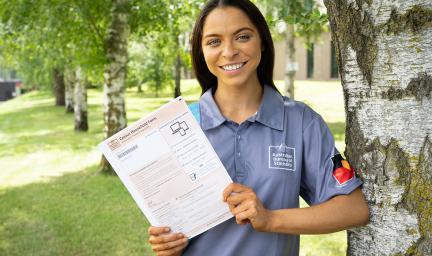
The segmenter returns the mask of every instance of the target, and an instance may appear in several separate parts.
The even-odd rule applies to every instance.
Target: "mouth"
[[[226,71],[234,71],[239,69],[243,67],[247,62],[248,61],[234,64],[232,64],[220,66],[220,68]]]

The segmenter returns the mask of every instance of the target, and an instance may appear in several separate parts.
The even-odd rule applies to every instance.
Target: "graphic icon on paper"
[[[193,173],[189,174],[190,179],[193,181],[195,181],[197,177],[196,178],[196,173]]]
[[[182,122],[176,122],[170,126],[171,129],[173,133],[172,134],[179,132],[181,136],[185,136],[186,134],[186,130],[190,129],[185,121]]]
[[[109,147],[112,151],[118,148],[118,146],[119,148],[121,144],[120,143],[117,139],[113,139],[115,140],[111,140],[108,144]]]

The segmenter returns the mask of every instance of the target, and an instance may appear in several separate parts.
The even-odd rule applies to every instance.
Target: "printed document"
[[[216,153],[187,106],[183,98],[179,97],[168,103],[149,115],[141,119],[99,144],[100,149],[149,221],[154,226],[169,226],[173,232],[183,232],[189,239],[219,224],[232,217],[227,204],[222,201],[222,193],[225,187],[232,181]]]

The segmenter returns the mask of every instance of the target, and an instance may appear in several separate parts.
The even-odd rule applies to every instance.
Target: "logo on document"
[[[281,145],[277,146],[269,146],[269,168],[274,169],[280,169],[292,171],[295,171],[295,148],[289,147],[285,145]]]
[[[170,126],[171,130],[172,130],[172,134],[177,134],[175,133],[179,132],[181,136],[185,136],[186,134],[186,132],[189,128],[186,122],[184,121],[180,122],[176,122]]]
[[[120,143],[117,139],[114,139],[112,140],[108,143],[109,148],[113,151],[122,145]]]

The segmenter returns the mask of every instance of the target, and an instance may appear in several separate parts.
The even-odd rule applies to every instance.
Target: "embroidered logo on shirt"
[[[338,154],[332,157],[333,167],[333,177],[335,178],[339,185],[344,185],[354,177],[354,171],[346,160],[344,160],[342,156]]]
[[[281,146],[269,146],[269,168],[274,169],[282,169],[286,170],[295,171],[295,148],[288,147],[284,145],[279,145]]]

